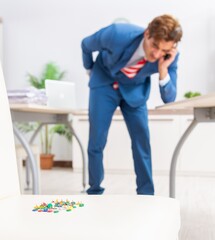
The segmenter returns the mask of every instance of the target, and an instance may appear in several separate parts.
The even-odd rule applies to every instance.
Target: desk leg
[[[67,123],[68,128],[69,128],[73,135],[76,139],[80,147],[82,155],[83,167],[82,173],[83,175],[83,192],[85,192],[86,184],[86,163],[84,151],[83,146],[81,142],[73,128],[70,123]]]
[[[14,123],[13,125],[13,130],[15,135],[22,145],[26,151],[29,158],[28,158],[30,162],[30,166],[32,171],[33,183],[33,194],[39,194],[38,177],[38,173],[36,163],[36,161],[33,154],[31,149],[27,141],[26,140],[19,131],[15,125]]]
[[[28,157],[29,159],[28,155],[26,159],[26,165],[25,163],[26,167],[26,186],[27,186],[25,190],[29,190],[30,189],[29,185],[30,187],[30,173],[29,175],[30,169],[29,161]]]
[[[30,169],[28,158],[25,160],[27,160],[26,163],[26,181],[27,189],[29,189],[30,181],[30,177],[29,173]],[[34,140],[39,132],[40,132],[41,128],[45,125],[46,125],[45,123],[41,123],[35,131],[32,136],[29,142],[30,145],[33,144]]]
[[[175,198],[175,184],[176,168],[177,160],[181,149],[187,138],[190,134],[197,124],[198,122],[194,119],[182,136],[177,145],[174,151],[174,152],[171,163],[170,171],[169,188],[169,195],[171,198]]]

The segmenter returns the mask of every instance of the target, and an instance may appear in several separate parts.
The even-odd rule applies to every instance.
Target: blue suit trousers
[[[120,91],[120,88],[115,91],[111,85],[104,86],[90,89],[89,110],[89,119],[90,127],[88,149],[88,157],[89,183],[90,187],[87,191],[88,194],[103,194],[104,188],[100,186],[104,178],[103,153],[106,143],[109,129],[112,119],[113,114],[118,106],[120,107],[131,139],[131,145],[134,163],[134,167],[136,175],[137,194],[154,195],[154,189],[152,176],[151,155],[148,122],[148,113],[146,104],[136,107],[132,107],[127,104]],[[123,149],[123,147],[119,142],[119,146]]]

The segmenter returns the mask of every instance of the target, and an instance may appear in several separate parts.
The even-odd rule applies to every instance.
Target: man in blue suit
[[[104,188],[100,186],[104,178],[103,157],[103,151],[106,145],[107,137],[113,114],[119,105],[128,129],[132,144],[131,145],[133,155],[135,172],[136,174],[137,194],[141,194],[154,195],[154,189],[152,175],[150,142],[148,124],[148,113],[146,104],[150,91],[150,76],[155,73],[159,73],[159,84],[161,97],[164,103],[167,103],[175,100],[176,94],[177,66],[178,59],[177,44],[181,39],[182,35],[182,30],[180,25],[176,19],[169,15],[164,15],[154,18],[145,30],[141,27],[130,24],[112,24],[83,39],[82,44],[83,63],[90,76],[89,120],[90,126],[90,131],[88,148],[89,170],[89,183],[90,187],[87,191],[88,194],[103,194]],[[96,51],[100,52],[94,62],[92,53]],[[122,149],[124,147],[119,144]]]

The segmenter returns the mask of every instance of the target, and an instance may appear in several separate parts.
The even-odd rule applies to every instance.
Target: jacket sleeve
[[[95,33],[83,39],[81,44],[82,52],[82,56],[83,64],[85,69],[92,69],[94,62],[92,53],[96,51],[100,52],[103,50],[111,51],[107,48],[109,48],[109,44],[112,37],[112,25],[109,26],[104,28],[103,28]]]
[[[170,80],[167,84],[162,87],[161,85],[160,87],[160,91],[161,97],[164,103],[167,103],[175,101],[177,90],[177,65],[179,54],[180,53],[178,53],[175,58],[174,62],[169,66],[168,71],[168,72],[170,76]]]

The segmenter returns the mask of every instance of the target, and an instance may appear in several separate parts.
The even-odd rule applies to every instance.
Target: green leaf
[[[66,72],[64,71],[60,71],[60,69],[57,64],[50,62],[46,64],[42,73],[40,77],[37,77],[29,73],[27,75],[28,80],[31,85],[38,89],[42,89],[45,88],[45,81],[46,79],[55,80],[60,80],[64,78]]]
[[[197,96],[201,96],[201,93],[200,92],[196,92],[188,91],[190,92],[186,92],[184,95],[185,98],[192,98]]]
[[[42,88],[41,83],[38,78],[31,74],[29,74],[27,75],[29,83],[34,87],[38,89],[41,89]]]
[[[27,133],[33,131],[35,131],[39,125],[38,123],[34,122],[33,123],[29,122],[30,123],[17,123],[17,126],[19,130],[23,133]]]
[[[53,133],[55,133],[62,136],[65,136],[68,141],[71,142],[72,140],[72,133],[71,133],[69,128],[66,125],[62,124],[57,124],[55,125],[49,130]]]

